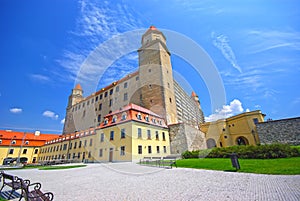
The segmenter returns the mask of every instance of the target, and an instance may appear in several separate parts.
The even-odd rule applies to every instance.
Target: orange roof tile
[[[0,145],[1,146],[42,146],[48,140],[56,138],[59,135],[55,134],[43,134],[35,135],[34,133],[24,132],[20,132],[4,130],[0,130],[0,140],[2,141]],[[28,141],[28,144],[25,142]]]

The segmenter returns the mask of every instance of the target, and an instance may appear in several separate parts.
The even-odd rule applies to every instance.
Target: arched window
[[[146,114],[145,119],[148,123],[149,121],[149,116],[147,115]]]
[[[142,119],[141,116],[140,112],[136,115],[137,119],[141,120]]]
[[[249,144],[248,140],[244,137],[241,136],[236,139],[236,144],[239,145],[248,145]]]
[[[16,144],[16,141],[14,140],[12,140],[11,144]]]
[[[108,118],[105,118],[104,123],[104,125],[107,125],[108,123]]]
[[[215,139],[209,138],[206,143],[207,143],[207,148],[209,149],[215,147],[216,147],[216,141],[214,140]]]
[[[117,120],[117,116],[115,114],[112,119],[112,123],[115,123]]]
[[[126,120],[127,116],[127,114],[128,113],[124,112],[123,111],[121,120]]]

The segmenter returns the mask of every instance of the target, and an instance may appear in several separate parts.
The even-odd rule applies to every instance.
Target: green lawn
[[[295,157],[293,158],[267,159],[239,159],[241,169],[237,171],[240,172],[255,173],[262,174],[268,174],[289,175],[293,175],[300,174],[300,157]],[[230,171],[235,171],[231,164],[231,160],[228,158],[206,158],[202,159],[184,159],[176,161],[178,167],[192,168],[203,169],[213,170]]]

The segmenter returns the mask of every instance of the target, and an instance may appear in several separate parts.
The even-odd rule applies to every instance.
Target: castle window
[[[253,120],[254,124],[258,124],[259,123],[258,118],[253,118]]]
[[[29,143],[29,141],[25,141],[25,145],[28,145]]]
[[[113,104],[113,99],[110,99],[109,102],[109,106],[110,108]]]
[[[125,155],[125,146],[121,146],[121,148],[120,155],[123,156]]]
[[[146,114],[145,119],[148,123],[149,121],[149,116],[147,115]]]
[[[159,133],[160,132],[156,131],[156,140],[159,140]]]
[[[102,157],[103,155],[103,149],[100,149],[99,152],[99,157]]]
[[[156,146],[157,153],[160,153],[160,147],[158,146]]]
[[[90,139],[89,147],[90,146],[92,146],[93,139]]]
[[[83,103],[82,106],[83,108],[85,105],[85,103]]]
[[[100,94],[100,95],[99,99],[102,100],[103,96],[103,94]]]
[[[77,147],[77,142],[74,142],[74,149],[78,148]]]
[[[94,103],[94,99],[92,99],[91,102],[92,105]]]
[[[137,119],[141,120],[142,118],[141,119],[141,114],[139,113],[136,115]]]
[[[152,89],[152,85],[150,84],[147,86],[151,89]]]
[[[136,79],[137,82],[139,80],[139,76],[137,76]]]
[[[22,154],[26,154],[27,153],[27,149],[24,149],[22,153]]]
[[[155,125],[156,123],[156,119],[154,118],[152,118],[152,121]]]
[[[102,103],[100,103],[99,106],[99,111],[103,110],[102,109]]]
[[[172,103],[172,99],[170,98],[169,97],[170,103]]]
[[[96,96],[95,101],[96,103],[98,100],[98,96]]]
[[[151,138],[151,130],[147,130],[147,137],[149,141]]]
[[[127,88],[128,87],[128,83],[126,81],[124,84],[124,88]]]
[[[162,132],[162,137],[164,142],[166,140],[165,136],[165,132]]]
[[[15,149],[10,149],[9,152],[9,154],[13,154],[14,150]]]
[[[88,146],[87,145],[87,140],[84,140],[84,147]]]
[[[148,72],[151,73],[151,69],[148,69]]]
[[[78,111],[80,109],[81,105],[79,103],[78,107]]]
[[[148,154],[151,154],[152,152],[152,147],[150,146],[148,146]]]
[[[127,114],[128,113],[124,112],[123,111],[121,120],[126,120],[127,116]]]
[[[104,142],[104,133],[101,133],[100,140],[100,142]]]
[[[142,129],[140,128],[138,128],[138,138],[142,138]]]
[[[164,153],[167,153],[167,150],[165,145],[164,147],[163,145]]]
[[[113,93],[113,89],[110,90],[110,95],[114,94]]]
[[[112,119],[112,123],[115,123],[117,119],[117,116],[115,114]]]
[[[125,128],[122,128],[121,131],[121,138],[125,138],[126,133]]]
[[[169,89],[170,87],[170,83],[167,83],[168,87]]]
[[[38,149],[35,149],[34,154],[38,154]]]
[[[101,114],[99,114],[98,117],[97,121],[98,119],[98,122],[101,122]]]
[[[111,131],[110,134],[110,140],[114,140],[114,131]]]
[[[2,144],[2,140],[0,140],[0,144]]]
[[[104,97],[107,97],[108,93],[107,90],[104,95]]]
[[[87,107],[89,105],[90,101],[88,99],[87,103]]]
[[[119,86],[116,86],[116,92],[119,92]]]
[[[104,123],[104,125],[107,125],[108,123],[108,118],[105,118]]]
[[[10,143],[12,144],[16,144],[16,141],[14,140]]]
[[[142,145],[138,145],[138,154],[142,154]]]
[[[128,93],[124,93],[124,97],[123,100],[126,101],[128,100]]]

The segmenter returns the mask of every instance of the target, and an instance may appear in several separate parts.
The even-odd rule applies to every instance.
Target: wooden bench
[[[49,192],[43,193],[41,190],[41,183],[35,183],[29,184],[31,183],[26,182],[26,180],[19,179],[20,184],[21,182],[21,187],[22,191],[21,198],[18,200],[22,200],[23,198],[27,201],[52,201],[54,197],[53,193]]]
[[[161,163],[162,166],[165,166],[166,165],[171,167],[172,169],[173,165],[177,168],[176,159],[176,157],[172,157],[168,156],[170,157],[163,157],[163,158],[160,163]]]
[[[1,172],[2,182],[2,186],[0,190],[1,193],[5,186],[7,186],[12,189],[11,190],[11,191],[9,195],[8,199],[10,199],[13,193],[17,190],[21,189],[21,184],[20,179],[16,176],[10,175],[3,172]],[[24,180],[24,182],[29,184],[31,182],[28,180]]]
[[[160,167],[160,165],[161,157],[152,157],[151,159],[154,163],[155,161],[155,165]]]

